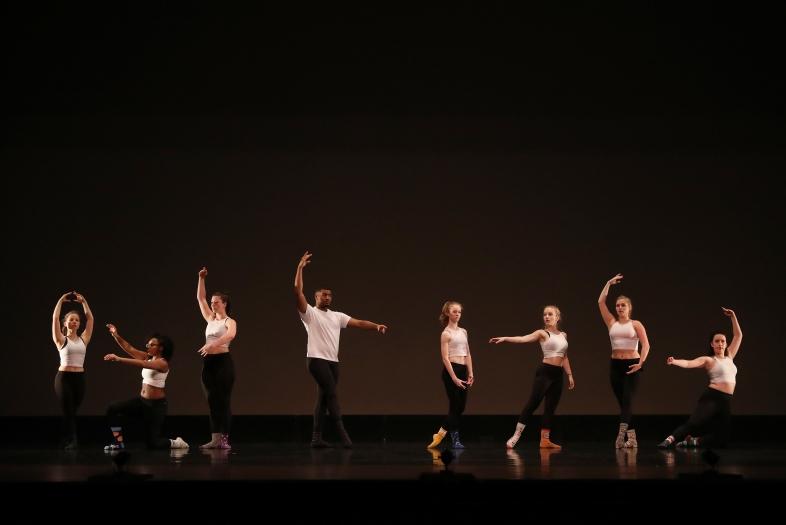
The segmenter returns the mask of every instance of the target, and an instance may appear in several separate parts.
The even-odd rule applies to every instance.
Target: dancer
[[[427,448],[437,447],[443,440],[446,434],[450,432],[451,444],[452,448],[457,449],[465,448],[460,439],[459,429],[461,416],[466,406],[468,388],[474,384],[474,378],[473,365],[466,330],[458,326],[463,310],[462,304],[455,301],[447,301],[443,306],[439,320],[443,327],[440,342],[441,354],[443,366],[442,379],[449,401],[449,410],[446,418],[436,434],[432,435],[432,441]]]
[[[726,335],[720,331],[713,332],[710,339],[710,348],[708,355],[689,360],[668,357],[666,364],[683,368],[703,368],[707,371],[710,381],[708,387],[699,399],[697,406],[688,421],[676,429],[663,441],[657,447],[662,448],[669,448],[676,443],[677,447],[723,447],[728,443],[731,415],[731,401],[736,385],[737,368],[733,361],[739,350],[742,339],[742,332],[735,312],[730,309],[722,308],[723,313],[732,320],[733,338],[731,344],[727,346]]]
[[[555,411],[561,397],[563,384],[563,370],[567,375],[570,390],[574,388],[575,384],[567,353],[568,344],[566,333],[559,330],[558,326],[561,316],[559,308],[553,305],[547,305],[543,311],[544,327],[524,336],[510,337],[495,337],[490,339],[490,343],[499,344],[504,342],[519,343],[539,342],[543,353],[543,359],[536,371],[530,398],[521,413],[514,433],[506,443],[508,450],[515,447],[531,417],[541,402],[545,398],[540,441],[540,448],[562,448],[550,440],[550,432]]]
[[[608,329],[611,342],[610,378],[611,386],[620,408],[620,422],[615,444],[616,448],[628,447],[633,448],[637,447],[637,439],[635,430],[632,425],[632,405],[638,385],[642,367],[648,356],[650,346],[644,326],[640,321],[631,318],[633,308],[631,299],[621,294],[616,300],[615,306],[617,318],[607,308],[606,301],[610,287],[620,282],[624,277],[618,273],[604,285],[598,300],[601,316]],[[637,350],[641,341],[641,353]]]
[[[213,293],[209,305],[206,298],[205,281],[208,271],[204,266],[198,273],[197,299],[200,310],[207,324],[205,332],[206,344],[197,351],[204,358],[201,378],[203,390],[208,401],[210,413],[211,440],[199,447],[205,449],[231,449],[229,437],[231,422],[231,396],[235,378],[234,364],[230,352],[229,344],[237,335],[237,322],[229,316],[231,312],[231,303],[228,295],[217,291]]]
[[[146,344],[147,352],[138,350],[121,337],[114,324],[106,324],[109,332],[116,342],[131,358],[124,358],[111,353],[104,356],[105,361],[118,362],[137,367],[142,368],[142,388],[139,396],[125,401],[113,403],[106,409],[114,442],[104,447],[105,452],[125,449],[125,443],[120,418],[124,416],[141,416],[145,424],[147,447],[151,449],[180,449],[190,447],[180,436],[173,439],[162,438],[160,434],[167,414],[167,400],[165,390],[165,384],[169,371],[169,363],[174,351],[174,345],[169,337],[156,333],[151,336]]]
[[[78,444],[76,424],[76,413],[85,395],[85,382],[84,363],[87,346],[91,339],[94,322],[94,318],[89,306],[83,295],[73,291],[62,295],[56,304],[52,318],[52,337],[60,355],[60,365],[54,381],[54,389],[60,403],[64,419],[63,432],[63,447],[67,450],[73,450],[78,448]],[[81,335],[77,334],[81,324],[80,313],[76,310],[70,311],[60,318],[62,304],[67,301],[81,303],[86,319],[85,328]]]
[[[339,376],[339,363],[338,359],[340,330],[347,327],[353,327],[376,331],[384,335],[388,326],[364,320],[357,320],[343,313],[328,309],[332,302],[332,290],[328,288],[318,288],[315,292],[315,307],[308,304],[303,292],[303,268],[311,262],[312,254],[306,251],[299,261],[295,275],[294,288],[298,311],[307,333],[307,367],[318,386],[318,395],[314,415],[311,448],[323,448],[331,446],[322,437],[325,417],[328,413],[337,428],[343,447],[348,448],[352,447],[352,442],[344,426],[337,396],[337,387]]]

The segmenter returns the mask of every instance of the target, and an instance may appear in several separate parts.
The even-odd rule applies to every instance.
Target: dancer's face
[[[543,310],[543,317],[544,325],[551,328],[556,327],[559,320],[560,316],[554,308],[548,307]]]
[[[211,308],[214,313],[225,314],[226,310],[226,304],[220,297],[216,296],[212,296],[210,304]]]
[[[329,307],[332,303],[332,291],[329,289],[323,289],[315,292],[315,297],[316,307],[323,309]]]
[[[618,317],[625,319],[629,318],[630,312],[630,304],[625,300],[618,300],[615,306]]]
[[[718,333],[720,334],[714,334],[711,345],[715,355],[721,357],[725,355],[725,352],[727,345],[726,335]]]
[[[449,309],[449,320],[454,323],[458,324],[459,321],[462,315],[462,307],[459,305],[452,305]]]
[[[71,314],[66,317],[64,324],[67,330],[71,330],[73,333],[79,329],[81,322],[79,316],[75,314]]]
[[[155,338],[151,338],[146,345],[147,353],[152,356],[156,357],[160,356],[162,351],[162,347],[159,341]]]

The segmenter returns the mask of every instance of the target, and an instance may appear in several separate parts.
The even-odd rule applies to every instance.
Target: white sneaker
[[[174,439],[170,440],[172,449],[184,449],[189,448],[189,446],[181,437],[177,437]]]

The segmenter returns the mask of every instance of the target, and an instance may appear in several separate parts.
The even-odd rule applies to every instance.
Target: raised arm
[[[703,356],[690,360],[680,359],[676,359],[671,356],[667,358],[666,363],[667,365],[676,366],[682,368],[699,368],[703,367],[705,368],[712,362],[712,358],[707,356]]]
[[[111,361],[118,362],[142,368],[152,369],[161,372],[168,372],[168,362],[163,358],[148,360],[144,360],[125,358],[120,357],[115,354],[107,354],[103,357],[105,361]]]
[[[380,324],[365,320],[361,320],[350,318],[347,324],[348,327],[359,328],[367,330],[374,330],[384,335],[386,333],[387,327],[386,325]]]
[[[111,324],[106,325],[110,334],[118,345],[128,354],[136,360],[146,360],[150,357],[147,353],[137,349],[121,337],[117,331],[115,325]]]
[[[626,374],[631,374],[641,369],[648,356],[650,350],[650,346],[644,325],[641,322],[633,320],[633,327],[641,343],[640,359],[638,363],[629,366],[629,370]]]
[[[85,344],[85,345],[89,344],[92,334],[94,326],[94,317],[88,304],[86,300],[83,295],[74,292],[76,295],[76,301],[82,304],[84,311],[86,319],[86,323],[85,328],[81,336]]]
[[[449,343],[451,338],[447,331],[443,331],[442,333],[440,342],[441,354],[443,365],[453,381],[459,388],[466,389],[466,382],[460,379],[456,376],[449,358]]]
[[[539,329],[527,335],[521,336],[516,336],[494,337],[489,340],[489,343],[498,344],[505,342],[516,343],[527,343],[542,340],[548,337],[543,329]]]
[[[71,292],[63,294],[56,304],[53,312],[52,323],[52,338],[58,350],[64,345],[65,337],[61,330],[60,316],[63,302],[67,299]]]
[[[212,311],[208,303],[206,295],[205,280],[208,273],[206,267],[203,267],[198,274],[197,299],[200,310],[206,322],[212,321],[213,316]]]
[[[300,313],[305,313],[308,306],[306,299],[303,292],[303,268],[311,262],[310,259],[312,254],[306,251],[299,261],[296,272],[294,284],[294,291],[297,303],[297,308]]]
[[[608,308],[606,302],[610,287],[620,282],[623,278],[622,274],[617,274],[606,283],[603,288],[598,299],[599,310],[604,322],[609,329],[614,322],[615,318]]]
[[[743,335],[737,318],[735,313],[733,310],[722,307],[723,313],[731,319],[733,330],[733,338],[731,343],[727,349],[729,356],[733,359],[739,351]]]

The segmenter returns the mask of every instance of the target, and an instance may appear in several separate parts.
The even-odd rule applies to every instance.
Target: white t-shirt
[[[351,317],[343,313],[330,310],[324,311],[307,304],[306,313],[298,312],[308,334],[307,357],[318,358],[338,362],[340,330],[346,327]]]

